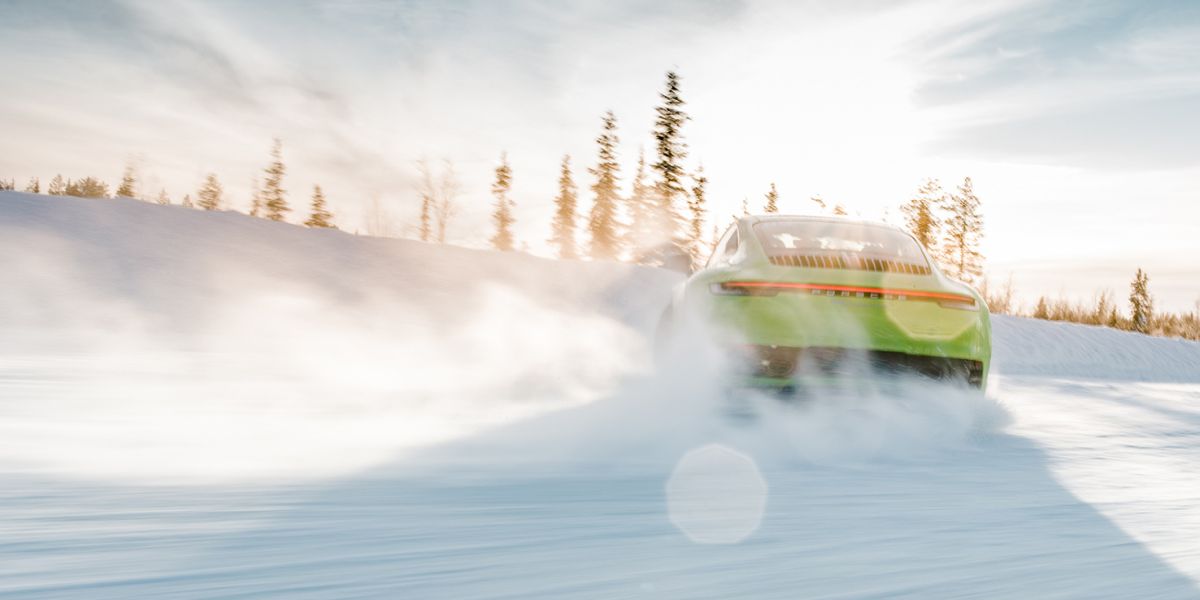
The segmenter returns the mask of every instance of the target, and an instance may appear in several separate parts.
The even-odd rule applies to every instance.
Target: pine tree
[[[1106,321],[1106,326],[1116,329],[1121,327],[1121,317],[1115,305],[1110,308],[1110,311]]]
[[[827,206],[824,200],[820,195],[810,197],[810,200],[818,206],[818,212],[824,212]]]
[[[286,191],[282,186],[282,181],[286,170],[281,157],[282,141],[275,137],[271,151],[272,163],[263,171],[266,175],[263,191],[263,206],[267,218],[274,221],[282,221],[286,218],[284,213],[291,211],[286,199]]]
[[[333,216],[331,212],[326,209],[326,200],[320,185],[314,185],[313,193],[311,203],[311,211],[310,216],[303,224],[311,228],[329,228],[336,229],[336,226],[332,224],[331,220]]]
[[[1045,296],[1040,296],[1034,312],[1033,317],[1037,319],[1048,320],[1050,315],[1047,301]]]
[[[115,193],[115,197],[121,197],[136,198],[137,194],[137,176],[135,164],[131,161],[126,164],[121,183]]]
[[[1131,284],[1131,290],[1129,298],[1130,306],[1131,325],[1133,330],[1142,333],[1149,333],[1151,328],[1151,321],[1153,314],[1153,301],[1148,288],[1149,280],[1148,275],[1139,267]]]
[[[203,209],[211,211],[221,209],[223,201],[223,189],[217,177],[214,173],[209,173],[206,177],[204,182],[198,192],[198,206]]]
[[[550,241],[558,250],[558,254],[561,259],[574,259],[578,257],[575,235],[576,219],[577,189],[570,170],[570,155],[564,155],[560,168],[559,187],[559,192],[555,200],[555,213],[552,223],[552,235]]]
[[[195,206],[191,198],[190,194],[185,194],[181,203],[184,208],[194,208]]]
[[[643,151],[639,151],[639,156],[632,184],[631,193],[627,201],[630,218],[630,224],[626,234],[625,245],[636,254],[640,250],[652,244],[655,236],[654,229],[654,217],[655,205],[653,200],[654,192],[653,186],[647,182],[646,164]]]
[[[946,196],[938,180],[931,178],[925,181],[918,189],[916,195],[901,206],[901,212],[904,218],[907,229],[930,253],[936,252],[940,223],[934,211],[946,204]]]
[[[693,184],[688,200],[689,217],[688,244],[690,253],[693,259],[693,264],[699,264],[704,250],[703,230],[706,211],[706,189],[708,180],[704,173],[702,164],[697,169],[696,173],[692,176]]]
[[[29,193],[33,193],[35,194],[40,193],[40,180],[36,177],[32,177],[29,181],[24,191]]]
[[[836,203],[832,212],[832,214],[838,216],[845,216],[848,214],[845,208],[839,203]]]
[[[261,217],[264,207],[263,194],[257,177],[252,178],[251,191],[251,205],[250,216],[255,217]]]
[[[171,203],[170,199],[165,189],[161,189],[156,199],[157,204],[162,205],[170,205]]]
[[[495,180],[491,189],[496,198],[496,203],[493,215],[493,221],[496,227],[496,231],[490,241],[495,249],[503,251],[511,251],[514,247],[514,239],[511,228],[515,220],[512,214],[512,202],[508,195],[511,189],[512,172],[507,160],[507,156],[505,152],[501,156],[501,163],[495,170]]]
[[[59,196],[66,195],[66,184],[61,174],[56,174],[54,178],[52,178],[47,190],[48,194]]]
[[[684,104],[679,92],[679,75],[673,71],[667,71],[664,91],[660,93],[661,103],[656,109],[657,116],[655,121],[653,135],[656,142],[656,162],[650,166],[657,174],[655,185],[655,209],[653,215],[653,228],[656,243],[666,241],[677,242],[679,217],[675,207],[675,198],[686,193],[683,183],[685,172],[683,161],[687,156],[687,147],[682,138],[682,127],[690,117],[681,109]]]
[[[951,276],[963,281],[969,282],[982,273],[983,257],[979,250],[979,244],[983,235],[983,219],[979,211],[980,201],[973,191],[973,184],[970,177],[966,177],[955,193],[950,195],[946,201],[946,209],[947,215],[944,219],[945,230],[942,247],[942,263]]]
[[[1098,295],[1094,309],[1090,319],[1090,324],[1102,325],[1106,324],[1111,314],[1115,308],[1110,292],[1104,291]]]
[[[619,141],[615,116],[611,110],[604,115],[601,134],[595,140],[598,146],[596,166],[588,171],[596,179],[591,188],[595,197],[588,221],[588,230],[590,238],[589,254],[595,260],[615,260],[620,256],[621,248],[618,215],[619,194],[618,190],[619,174],[619,165],[616,153],[616,148]]]
[[[765,194],[766,202],[764,208],[764,213],[773,214],[778,213],[778,195],[775,183],[773,181],[770,185],[770,190]]]
[[[742,202],[741,211],[741,215],[745,216],[749,215],[748,202],[748,198],[744,197]]]
[[[93,198],[108,198],[108,185],[100,180],[90,177],[85,177],[84,179],[78,180],[69,180],[66,184],[65,195],[78,197]]]
[[[419,239],[423,242],[430,242],[432,235],[432,210],[433,200],[431,196],[427,194],[422,194],[419,230]]]

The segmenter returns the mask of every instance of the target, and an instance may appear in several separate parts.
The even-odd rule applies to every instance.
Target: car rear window
[[[755,224],[754,229],[768,257],[797,256],[825,256],[893,261],[921,267],[928,267],[928,262],[916,241],[903,232],[884,226],[871,224],[799,219],[766,221]]]

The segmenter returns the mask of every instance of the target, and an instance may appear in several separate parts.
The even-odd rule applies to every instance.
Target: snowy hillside
[[[678,275],[623,265],[565,262],[305,229],[229,213],[209,213],[123,200],[89,200],[0,192],[0,597],[19,598],[243,597],[378,598],[1196,598],[1200,587],[1200,344],[1067,324],[996,317],[994,378],[988,399],[927,388],[833,394],[798,407],[763,401],[755,419],[729,419],[711,375],[682,364],[661,375],[648,372],[648,334]]]

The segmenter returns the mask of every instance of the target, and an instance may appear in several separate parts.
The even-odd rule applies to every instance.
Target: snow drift
[[[1194,502],[1200,442],[1200,345],[1088,327],[997,317],[993,398],[917,386],[902,390],[847,389],[797,406],[757,397],[753,419],[725,419],[710,374],[682,364],[659,376],[648,371],[648,335],[678,275],[623,265],[556,261],[299,228],[231,213],[208,213],[123,200],[89,200],[0,192],[0,457],[1,593],[14,597],[583,597],[937,597],[1184,598],[1200,596],[1200,517]]]
[[[1062,322],[1039,321],[1026,318],[995,316],[993,321],[996,332],[994,341],[995,367],[1003,376],[1027,375],[1152,382],[1200,382],[1200,343],[1178,339],[1165,339],[1115,329]]]
[[[495,432],[421,454],[421,462],[516,464],[619,461],[622,465],[667,466],[689,448],[713,439],[753,447],[781,462],[862,460],[883,454],[907,454],[958,442],[1004,419],[991,400],[913,384],[898,404],[895,390],[854,389],[787,408],[770,398],[750,398],[757,422],[729,422],[722,412],[726,398],[714,369],[688,363],[651,375],[648,338],[678,274],[617,264],[557,261],[307,229],[236,214],[154,206],[128,199],[96,200],[9,193],[0,206],[5,256],[24,256],[7,270],[19,293],[0,298],[0,322],[10,333],[0,353],[25,382],[17,389],[26,419],[8,421],[0,458],[16,468],[145,480],[204,481],[253,477],[320,477],[385,463],[418,449],[480,433]],[[523,428],[516,422],[537,415],[548,416]],[[554,417],[548,412],[590,404]],[[55,381],[65,370],[72,381]]]
[[[0,202],[0,255],[9,292],[0,296],[0,360],[5,370],[6,401],[19,404],[26,419],[6,420],[0,461],[109,475],[161,477],[196,476],[325,475],[390,459],[397,449],[436,442],[540,412],[587,402],[648,362],[640,332],[648,327],[673,274],[608,264],[568,263],[403,241],[363,238],[336,231],[315,231],[235,214],[155,206],[127,199],[97,200],[4,193]]]

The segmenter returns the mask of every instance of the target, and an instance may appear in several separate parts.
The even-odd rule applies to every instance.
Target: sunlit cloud
[[[982,196],[988,228],[984,251],[994,263],[1018,272],[1027,259],[1091,260],[1102,254],[1145,257],[1150,272],[1178,272],[1180,252],[1200,253],[1191,223],[1200,218],[1193,194],[1200,170],[1200,119],[1192,109],[1200,92],[1197,10],[1177,3],[951,2],[864,3],[704,2],[569,4],[531,1],[442,3],[352,1],[244,3],[128,0],[117,4],[15,2],[6,7],[0,56],[9,84],[0,102],[0,176],[93,175],[113,180],[128,156],[141,157],[148,186],[165,187],[177,198],[194,189],[209,170],[220,174],[237,208],[247,207],[250,182],[265,163],[271,136],[282,136],[292,201],[302,205],[315,182],[323,185],[343,229],[363,231],[368,206],[384,206],[402,234],[411,234],[418,210],[415,160],[453,159],[464,182],[463,211],[449,231],[453,242],[481,246],[488,236],[488,179],[502,151],[513,163],[518,238],[534,252],[544,252],[558,159],[569,152],[585,181],[602,112],[612,108],[620,120],[626,186],[639,148],[651,149],[649,132],[664,70],[679,69],[692,119],[685,130],[693,164],[703,163],[710,180],[713,220],[721,224],[747,200],[756,208],[771,181],[777,183],[784,211],[809,211],[813,194],[872,219],[894,210],[925,176],[940,177],[949,185],[970,174]],[[1091,279],[1090,288],[1123,286],[1127,277]],[[1165,301],[1189,307],[1196,292],[1180,291]]]

